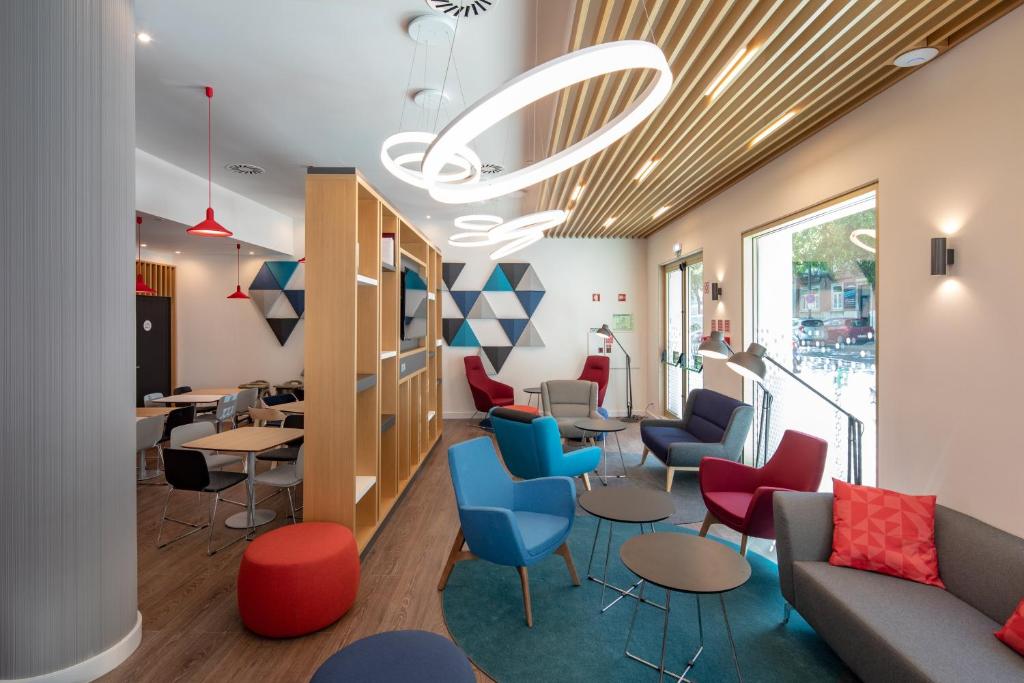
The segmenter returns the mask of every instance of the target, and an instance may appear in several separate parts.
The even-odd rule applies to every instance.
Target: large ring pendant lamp
[[[400,145],[418,144],[426,148],[435,138],[434,134],[425,132],[409,131],[395,134],[389,137],[382,143],[380,159],[385,169],[397,178],[411,185],[425,189],[430,189],[420,171],[409,167],[410,164],[422,162],[425,152],[421,151],[402,154],[395,158],[391,157],[391,149]],[[449,163],[459,170],[442,173],[440,168],[435,182],[444,183],[476,183],[481,175],[482,164],[477,154],[467,147],[455,150]]]
[[[491,260],[497,260],[531,245],[543,238],[545,231],[562,223],[567,219],[568,213],[561,210],[549,210],[519,217],[507,222],[501,222],[499,217],[480,215],[464,216],[455,220],[455,225],[466,231],[451,236],[448,241],[449,245],[460,247],[475,247],[503,245],[490,254]],[[466,230],[466,226],[473,225],[494,225],[489,230]],[[494,224],[496,218],[498,223]]]
[[[428,148],[422,164],[422,175],[432,198],[442,203],[457,204],[489,200],[535,184],[581,163],[629,133],[657,108],[672,88],[673,76],[663,52],[656,44],[646,41],[628,40],[595,45],[560,57],[540,65],[513,79],[460,114],[437,137]],[[601,128],[570,147],[527,167],[491,180],[454,185],[441,183],[441,172],[478,136],[505,118],[528,105],[574,84],[599,76],[633,69],[653,69],[658,76],[629,107]]]
[[[454,226],[459,229],[464,230],[486,231],[503,223],[503,219],[499,216],[483,214],[475,214],[462,216],[455,218],[453,222]]]

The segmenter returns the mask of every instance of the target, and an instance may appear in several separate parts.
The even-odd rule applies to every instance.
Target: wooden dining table
[[[161,407],[158,406],[154,407],[136,407],[136,416],[137,420],[146,419],[152,417],[156,417],[166,415],[173,411],[174,407]]]
[[[203,392],[195,391],[182,394],[161,397],[150,400],[155,403],[176,405],[177,404],[205,404],[216,403],[225,396],[237,393],[237,389],[232,390],[216,389]]]
[[[304,414],[305,410],[304,401],[296,401],[294,402],[274,405],[273,408],[281,412],[297,414]]]
[[[272,427],[240,427],[193,440],[183,444],[183,448],[246,454],[247,490],[247,510],[228,517],[225,523],[227,527],[238,529],[254,529],[276,519],[276,512],[268,509],[255,509],[255,486],[256,454],[282,446],[303,436],[304,429]]]

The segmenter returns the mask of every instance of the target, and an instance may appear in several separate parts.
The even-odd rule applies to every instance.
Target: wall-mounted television
[[[401,281],[401,337],[402,341],[421,339],[427,336],[427,312],[428,306],[427,283],[417,271],[408,267],[403,267]]]

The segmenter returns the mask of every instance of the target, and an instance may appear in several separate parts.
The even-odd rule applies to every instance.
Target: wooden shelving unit
[[[439,382],[441,377],[440,346],[440,252],[383,200],[354,169],[310,168],[307,178],[306,351],[305,519],[338,522],[352,529],[360,549],[364,549],[440,436],[442,428]],[[400,341],[401,274],[404,267],[416,270],[429,285],[427,337],[410,343]],[[395,264],[381,263],[381,235],[395,234]]]

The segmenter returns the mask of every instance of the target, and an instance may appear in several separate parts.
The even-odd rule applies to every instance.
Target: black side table
[[[627,425],[617,420],[609,419],[582,419],[574,423],[575,428],[594,434],[600,433],[605,435],[601,443],[603,466],[603,474],[599,475],[602,482],[606,487],[608,478],[606,444],[609,439],[608,435],[614,433],[622,467],[622,474],[614,476],[618,478],[624,478],[628,476],[620,443],[618,433],[627,429]]]
[[[584,493],[579,499],[580,506],[598,519],[587,570],[587,579],[601,585],[601,614],[624,597],[640,598],[632,592],[644,582],[642,578],[627,588],[622,588],[607,582],[607,576],[614,522],[640,525],[641,534],[645,533],[643,524],[649,524],[654,533],[653,523],[670,517],[675,511],[674,503],[668,493],[631,486],[623,486],[596,490]],[[603,520],[608,522],[608,537],[602,577],[600,579],[592,575],[591,571],[598,538]],[[620,593],[612,602],[604,604],[605,587]]]
[[[686,676],[693,668],[704,647],[700,594],[718,594],[722,610],[738,680],[742,681],[735,645],[724,601],[724,593],[743,585],[751,576],[751,568],[747,560],[736,552],[723,545],[709,539],[687,534],[668,532],[643,535],[629,539],[620,549],[620,556],[623,562],[632,572],[645,581],[665,589],[664,621],[660,663],[655,664],[629,652],[629,645],[639,605],[643,598],[645,583],[641,584],[640,597],[636,604],[631,620],[625,648],[626,656],[660,672],[659,681],[663,680],[666,673],[679,681],[689,681]],[[694,594],[696,600],[699,635],[699,646],[681,675],[664,669],[672,591]]]
[[[537,397],[542,393],[541,387],[528,387],[523,389],[524,393],[528,395],[527,405],[531,405],[532,406],[535,394]],[[538,397],[537,402],[538,403],[537,407],[540,408],[540,400]]]

